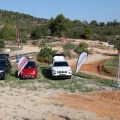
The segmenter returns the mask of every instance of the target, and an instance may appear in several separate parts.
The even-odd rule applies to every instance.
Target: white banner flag
[[[25,66],[28,62],[28,59],[26,57],[22,57],[19,59],[18,66],[18,77],[19,75]]]
[[[77,62],[76,69],[76,73],[77,73],[82,65],[85,61],[87,59],[88,55],[86,52],[82,52],[79,57]]]

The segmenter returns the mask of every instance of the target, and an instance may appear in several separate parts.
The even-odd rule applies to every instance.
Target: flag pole
[[[23,49],[22,40],[20,38],[19,32],[18,25],[16,25],[16,38],[18,47],[22,47],[20,48]]]
[[[118,66],[118,70],[117,83],[116,84],[112,84],[112,87],[120,88],[120,51],[118,51],[118,60],[119,58]]]
[[[20,44],[19,37],[18,25],[16,25],[16,38],[18,46],[18,48]]]

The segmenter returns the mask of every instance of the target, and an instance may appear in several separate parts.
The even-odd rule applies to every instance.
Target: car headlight
[[[32,74],[35,75],[36,73],[36,71],[33,71]]]
[[[4,72],[4,70],[0,70],[0,73]]]
[[[70,74],[71,74],[72,70],[71,69],[67,72]]]

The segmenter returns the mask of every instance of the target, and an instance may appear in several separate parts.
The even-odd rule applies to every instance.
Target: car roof
[[[68,61],[62,60],[56,60],[53,62],[66,62]]]
[[[53,57],[57,56],[61,56],[65,57],[65,55],[64,54],[60,54],[58,53],[57,55],[57,53],[53,55]]]

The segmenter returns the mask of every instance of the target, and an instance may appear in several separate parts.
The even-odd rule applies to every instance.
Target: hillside
[[[43,18],[37,18],[33,16],[22,13],[15,12],[11,11],[4,10],[0,10],[0,31],[5,25],[12,26],[14,29],[16,25],[16,23],[19,27],[19,31],[22,39],[40,39],[42,35],[43,36],[47,36],[49,35],[63,37],[78,39],[82,38],[85,39],[89,39],[103,41],[107,41],[120,40],[120,22],[116,20],[112,21],[108,21],[107,23],[101,22],[97,22],[96,20],[92,20],[89,24],[87,21],[74,20],[70,20],[63,15],[61,14],[57,16],[55,17],[57,18],[52,18],[52,15],[50,20]],[[65,23],[63,22],[64,20],[68,22]],[[0,36],[0,38],[5,39],[5,38]],[[69,22],[69,26],[67,26],[68,24]],[[33,35],[31,38],[31,34]],[[55,34],[52,34],[53,32]],[[8,37],[7,41],[9,39]],[[62,24],[62,29],[61,27]],[[42,29],[41,27],[42,25]]]
[[[27,38],[27,35],[30,35],[32,31],[35,27],[36,26],[44,25],[47,24],[48,20],[43,18],[37,18],[30,15],[29,15],[22,13],[15,12],[3,10],[0,10],[0,29],[2,29],[5,25],[10,26],[12,26],[14,29],[17,24],[19,27],[19,31],[21,36],[19,36],[25,39]],[[4,39],[3,37],[2,39]]]
[[[42,24],[46,24],[48,20],[43,18],[37,18],[33,16],[27,14],[15,12],[4,10],[0,10],[0,24],[3,25],[7,23],[10,24],[16,24],[27,25],[31,25],[29,24],[33,25]]]

